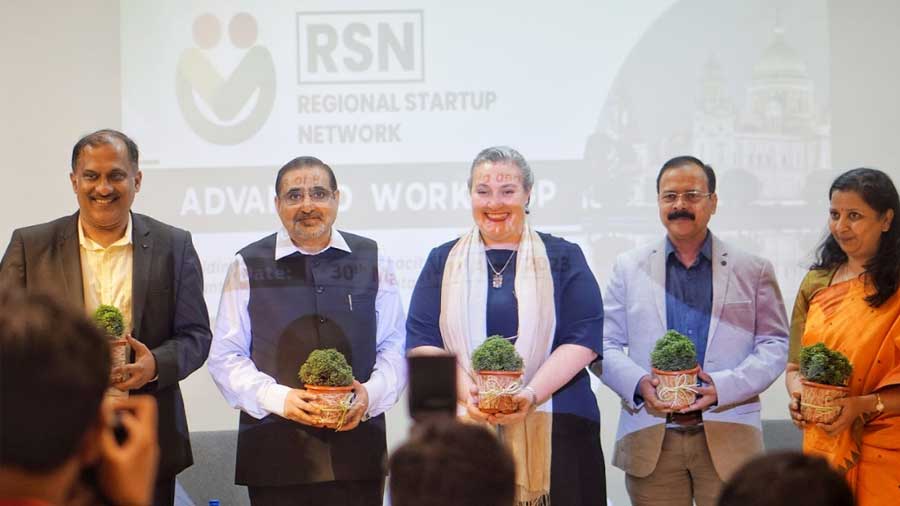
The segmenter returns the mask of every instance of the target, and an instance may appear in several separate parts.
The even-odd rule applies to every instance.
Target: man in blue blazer
[[[52,221],[15,230],[0,264],[0,286],[30,292],[50,292],[74,307],[90,315],[100,303],[114,305],[123,313],[133,360],[113,375],[125,378],[112,386],[121,391],[152,395],[158,406],[159,469],[154,492],[154,506],[173,505],[176,474],[193,463],[187,423],[179,382],[203,364],[208,354],[211,338],[208,313],[203,296],[203,282],[200,262],[188,232],[131,211],[133,201],[140,188],[142,176],[138,163],[138,147],[128,136],[115,130],[101,130],[83,137],[73,148],[70,180],[79,205],[78,212]]]
[[[708,230],[708,222],[717,209],[714,170],[695,157],[683,156],[667,161],[658,173],[657,186],[660,218],[667,231],[665,240],[627,252],[618,257],[604,299],[604,361],[601,380],[623,398],[613,464],[626,472],[626,485],[633,505],[714,505],[723,483],[744,461],[762,450],[759,395],[783,372],[788,342],[788,325],[782,297],[770,262],[741,251],[721,241]],[[658,339],[669,329],[677,330],[695,342],[701,369],[697,401],[676,413],[656,397],[656,381],[650,371],[650,353]]]

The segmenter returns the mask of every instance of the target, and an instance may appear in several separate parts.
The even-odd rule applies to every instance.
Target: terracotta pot
[[[658,399],[664,403],[672,410],[680,410],[692,404],[696,399],[697,376],[700,370],[699,365],[691,369],[679,371],[665,371],[651,368],[653,374],[659,381],[656,390]]]
[[[800,402],[801,414],[804,420],[811,423],[831,423],[840,415],[841,407],[835,405],[833,401],[848,397],[850,392],[849,387],[828,385],[813,382],[801,379],[802,386]]]
[[[108,340],[110,352],[111,362],[111,369],[128,363],[129,347],[126,339],[112,338]],[[106,394],[108,397],[123,398],[127,398],[130,393],[110,386],[107,389]],[[127,379],[127,374],[113,374],[111,371],[110,378],[110,383],[116,383]]]
[[[128,360],[128,345],[126,339],[110,339],[109,342],[111,358],[111,368],[115,368],[127,364]],[[111,382],[115,383],[123,381],[127,378],[125,374],[112,374],[110,378]]]
[[[304,388],[308,391],[317,395],[319,397],[314,401],[309,402],[322,410],[318,417],[318,422],[332,428],[338,428],[343,425],[346,413],[352,403],[353,395],[352,386],[338,387],[309,385],[305,383]]]
[[[511,413],[516,412],[518,406],[514,399],[514,397],[522,387],[522,381],[523,371],[477,371],[476,380],[479,393],[479,399],[478,408],[484,413]]]

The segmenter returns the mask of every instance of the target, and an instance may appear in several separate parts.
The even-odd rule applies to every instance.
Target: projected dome
[[[597,126],[584,151],[590,168],[605,181],[590,194],[610,208],[619,203],[656,203],[653,181],[660,162],[676,154],[691,153],[715,166],[722,176],[721,194],[723,205],[801,206],[811,174],[831,168],[831,130],[829,110],[828,63],[828,28],[826,23],[810,24],[812,20],[825,20],[824,5],[813,0],[804,0],[789,9],[782,9],[779,2],[766,0],[758,4],[696,0],[676,2],[647,32],[620,69],[598,119]],[[672,27],[708,20],[708,31],[672,34]],[[621,174],[628,176],[614,185],[608,183]],[[627,125],[613,120],[621,116],[629,118]],[[706,42],[713,39],[719,42],[713,47]]]
[[[819,134],[821,129],[816,117],[816,105],[813,81],[808,74],[805,62],[800,59],[797,54],[785,41],[785,31],[780,25],[774,29],[774,40],[763,53],[753,68],[753,77],[747,89],[747,98],[740,122],[743,130],[749,132],[763,132],[805,137]]]
[[[806,65],[792,48],[788,46],[784,39],[784,30],[776,27],[775,34],[775,39],[763,53],[758,62],[754,65],[753,74],[754,79],[775,78],[794,78],[809,79]]]

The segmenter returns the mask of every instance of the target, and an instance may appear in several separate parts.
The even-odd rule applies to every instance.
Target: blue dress
[[[604,461],[600,444],[600,415],[587,371],[583,370],[553,394],[553,423],[551,443],[551,504],[569,506],[606,505]],[[551,235],[539,233],[548,253],[554,287],[554,296],[557,322],[552,348],[565,344],[578,344],[596,352],[599,360],[602,355],[603,312],[600,291],[581,250],[577,245]],[[444,268],[449,252],[455,244],[456,239],[432,250],[417,281],[411,300],[407,324],[407,349],[423,346],[445,347],[439,326],[441,290]],[[486,335],[499,334],[508,337],[518,334],[518,319],[517,302],[514,291],[516,258],[512,257],[503,274],[502,288],[491,287],[492,270],[488,266]],[[499,271],[514,252],[507,250],[489,250],[486,258]]]

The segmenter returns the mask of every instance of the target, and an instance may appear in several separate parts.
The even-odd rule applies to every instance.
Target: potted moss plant
[[[114,306],[105,304],[101,304],[95,311],[93,315],[93,319],[96,325],[105,333],[109,340],[112,368],[126,365],[128,353],[127,340],[123,337],[124,327],[124,319],[120,310]],[[125,374],[112,374],[110,379],[112,383],[116,383],[126,380]]]
[[[475,349],[472,355],[472,366],[476,374],[476,381],[479,393],[479,401],[478,406],[481,411],[488,413],[513,413],[519,408],[513,397],[517,394],[522,387],[522,380],[524,365],[523,360],[511,342],[499,335],[494,335],[489,337],[479,346]]]
[[[656,388],[658,398],[673,410],[680,410],[692,404],[696,399],[697,376],[700,368],[697,362],[697,353],[694,343],[684,335],[674,330],[669,330],[657,341],[650,356],[652,373],[660,381]]]
[[[305,389],[317,395],[317,400],[310,402],[321,410],[319,422],[328,427],[339,429],[343,424],[346,414],[350,407],[353,399],[352,385],[354,379],[352,369],[341,352],[333,348],[314,350],[300,368],[298,376],[303,383]]]
[[[830,349],[823,343],[817,343],[801,349],[799,361],[802,387],[800,404],[802,417],[805,421],[815,423],[831,423],[840,415],[840,406],[836,406],[834,401],[847,397],[849,393],[848,385],[852,371],[852,366],[846,356],[840,352]]]

